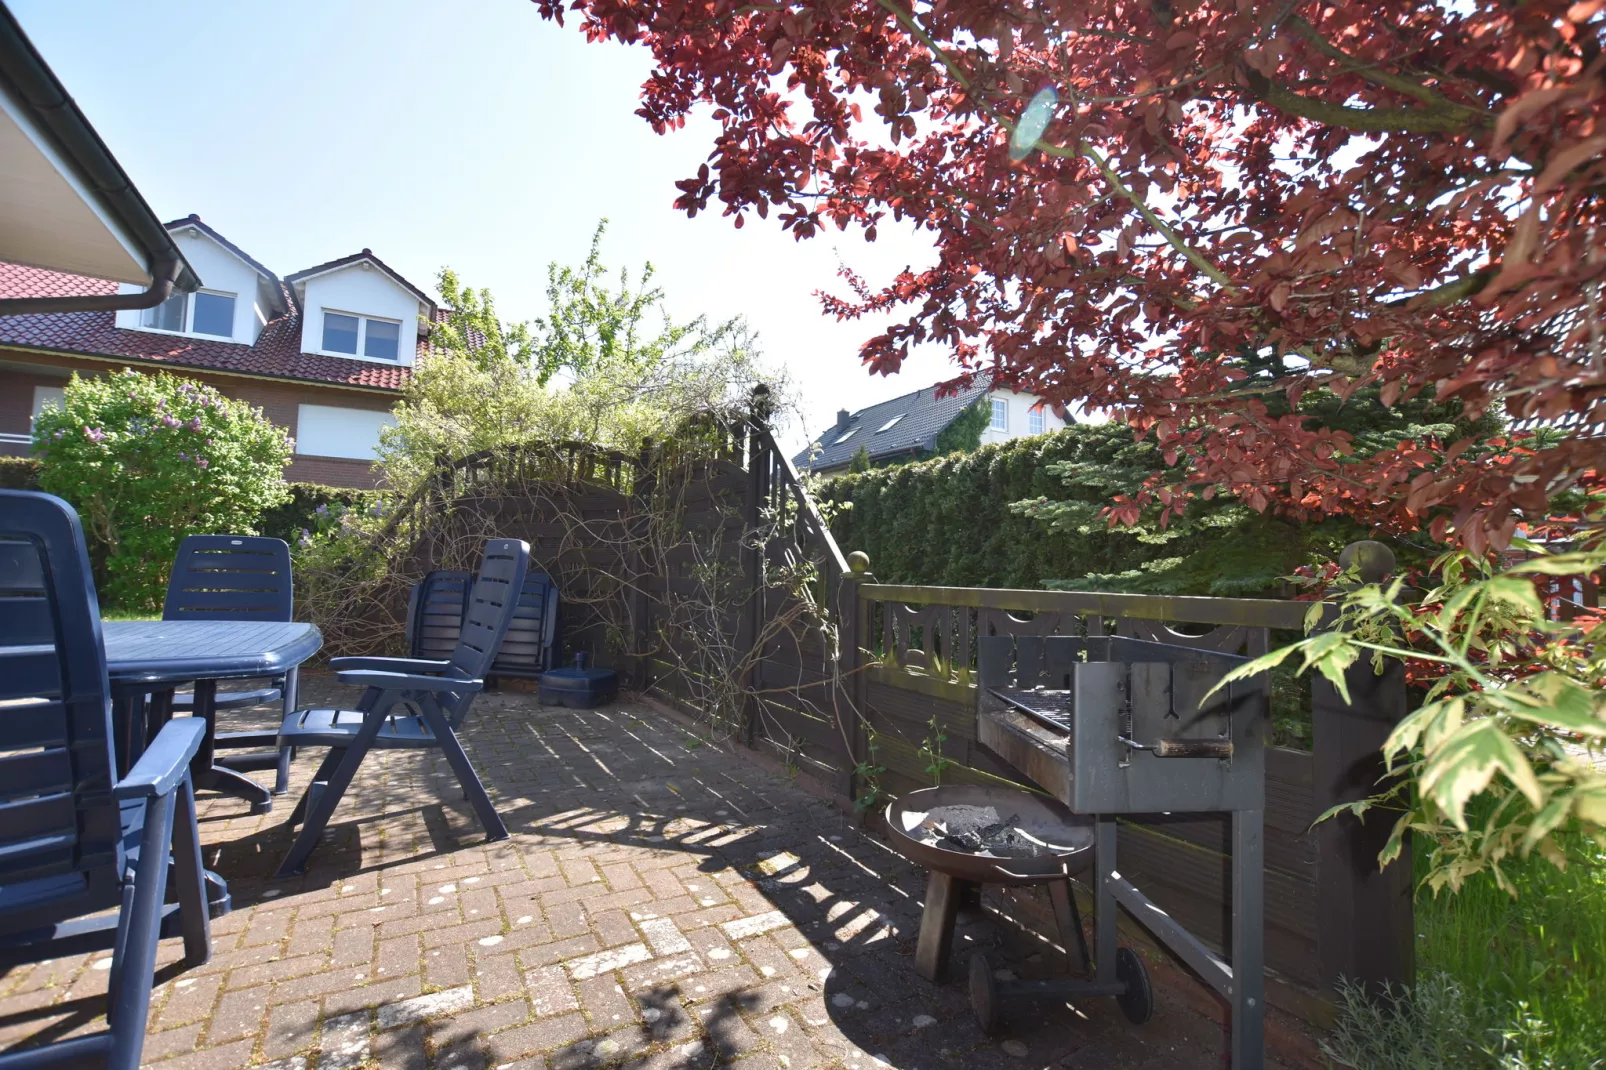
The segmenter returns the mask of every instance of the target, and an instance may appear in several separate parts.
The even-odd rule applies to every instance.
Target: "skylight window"
[[[878,429],[877,434],[883,433],[889,430],[903,419],[905,414],[900,413],[894,416]]]
[[[839,445],[846,442],[855,435],[858,429],[855,427],[842,434],[832,445]]]

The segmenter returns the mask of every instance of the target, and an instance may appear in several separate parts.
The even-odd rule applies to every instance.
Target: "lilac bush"
[[[178,543],[189,533],[253,533],[263,511],[288,499],[282,471],[291,458],[291,439],[252,406],[225,397],[209,386],[166,373],[146,374],[127,369],[113,375],[72,378],[60,408],[48,408],[35,419],[33,451],[42,463],[40,486],[72,503],[83,518],[103,604],[129,610],[159,609]]]

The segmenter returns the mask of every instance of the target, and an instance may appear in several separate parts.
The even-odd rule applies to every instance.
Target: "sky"
[[[745,316],[769,364],[786,369],[798,394],[802,421],[785,430],[782,444],[798,449],[834,423],[838,408],[855,410],[955,375],[944,350],[920,352],[894,377],[873,376],[859,363],[858,347],[888,319],[839,323],[821,313],[816,291],[847,292],[836,271],[845,263],[873,283],[934,260],[927,238],[883,224],[874,244],[851,230],[797,242],[775,222],[750,218],[740,231],[716,211],[689,220],[672,208],[676,181],[694,173],[710,151],[715,124],[705,115],[662,137],[633,112],[651,60],[646,49],[587,43],[577,29],[544,22],[527,0],[317,0],[133,3],[115,0],[6,0],[12,11],[157,214],[166,220],[194,213],[280,276],[367,248],[429,293],[439,268],[450,265],[467,285],[490,287],[504,319],[525,320],[544,313],[548,262],[581,263],[599,219],[610,220],[603,261],[611,266],[653,264],[676,318]]]

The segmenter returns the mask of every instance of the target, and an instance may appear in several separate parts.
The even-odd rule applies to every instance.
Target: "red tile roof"
[[[210,369],[290,380],[401,390],[411,373],[410,368],[300,352],[301,314],[288,287],[283,287],[287,313],[270,320],[253,345],[116,328],[113,311],[0,316],[0,346],[18,346],[59,352],[87,354],[198,369]],[[115,282],[0,262],[0,297],[62,296],[116,292]],[[428,342],[421,332],[418,345],[418,357],[428,354]]]

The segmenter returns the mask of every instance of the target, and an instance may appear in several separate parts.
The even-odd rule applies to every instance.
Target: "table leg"
[[[268,813],[272,808],[272,796],[270,791],[249,778],[231,770],[214,764],[216,721],[216,680],[196,680],[194,688],[194,715],[206,719],[206,728],[203,740],[192,764],[193,779],[197,789],[213,790],[250,802],[252,814]]]
[[[971,882],[961,881],[948,874],[933,870],[930,874],[918,938],[915,960],[916,972],[925,979],[934,983],[942,983],[945,979],[952,947],[955,919],[966,888]]]

